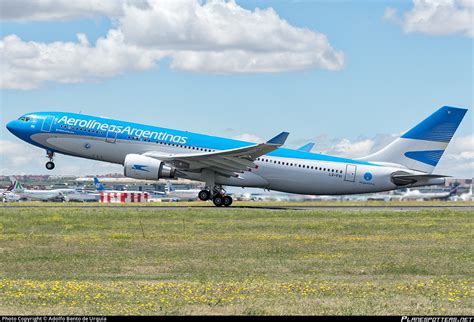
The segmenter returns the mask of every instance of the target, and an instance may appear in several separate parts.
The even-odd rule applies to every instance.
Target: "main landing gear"
[[[55,167],[55,165],[53,161],[54,157],[54,152],[50,151],[47,151],[47,158],[49,158],[49,161],[45,164],[47,165],[45,165],[48,170],[53,170]]]
[[[215,206],[219,207],[223,206],[228,207],[232,204],[233,200],[230,196],[226,195],[226,193],[222,186],[214,186],[214,187],[211,194],[211,189],[205,189],[200,191],[198,195],[199,199],[204,201],[213,199],[212,200]]]

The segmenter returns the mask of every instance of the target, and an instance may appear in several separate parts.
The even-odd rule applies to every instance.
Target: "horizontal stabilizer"
[[[402,186],[409,185],[417,183],[424,184],[444,184],[444,178],[451,177],[446,175],[424,174],[415,175],[411,174],[404,174],[406,173],[400,174],[394,173],[391,178],[392,182],[398,186]]]

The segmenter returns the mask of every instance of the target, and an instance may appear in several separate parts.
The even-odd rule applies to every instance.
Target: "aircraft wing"
[[[169,154],[153,151],[147,152],[142,155],[158,159],[174,166],[179,170],[209,169],[224,176],[238,176],[238,173],[242,173],[250,168],[257,168],[257,166],[253,161],[259,157],[268,153],[276,149],[284,144],[289,134],[288,132],[283,132],[266,142],[240,148],[219,151],[194,154]]]

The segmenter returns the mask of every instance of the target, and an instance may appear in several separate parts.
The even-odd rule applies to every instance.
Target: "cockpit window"
[[[23,116],[19,118],[20,121],[29,122],[30,121],[30,117],[27,117]]]

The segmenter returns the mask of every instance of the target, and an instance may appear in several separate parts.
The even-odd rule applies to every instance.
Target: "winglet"
[[[280,146],[284,144],[289,135],[289,133],[287,132],[282,132],[276,136],[265,143],[271,144],[278,145],[280,145]]]
[[[311,142],[309,143],[308,143],[304,145],[297,149],[298,151],[309,152],[312,150],[315,144],[316,143]]]

